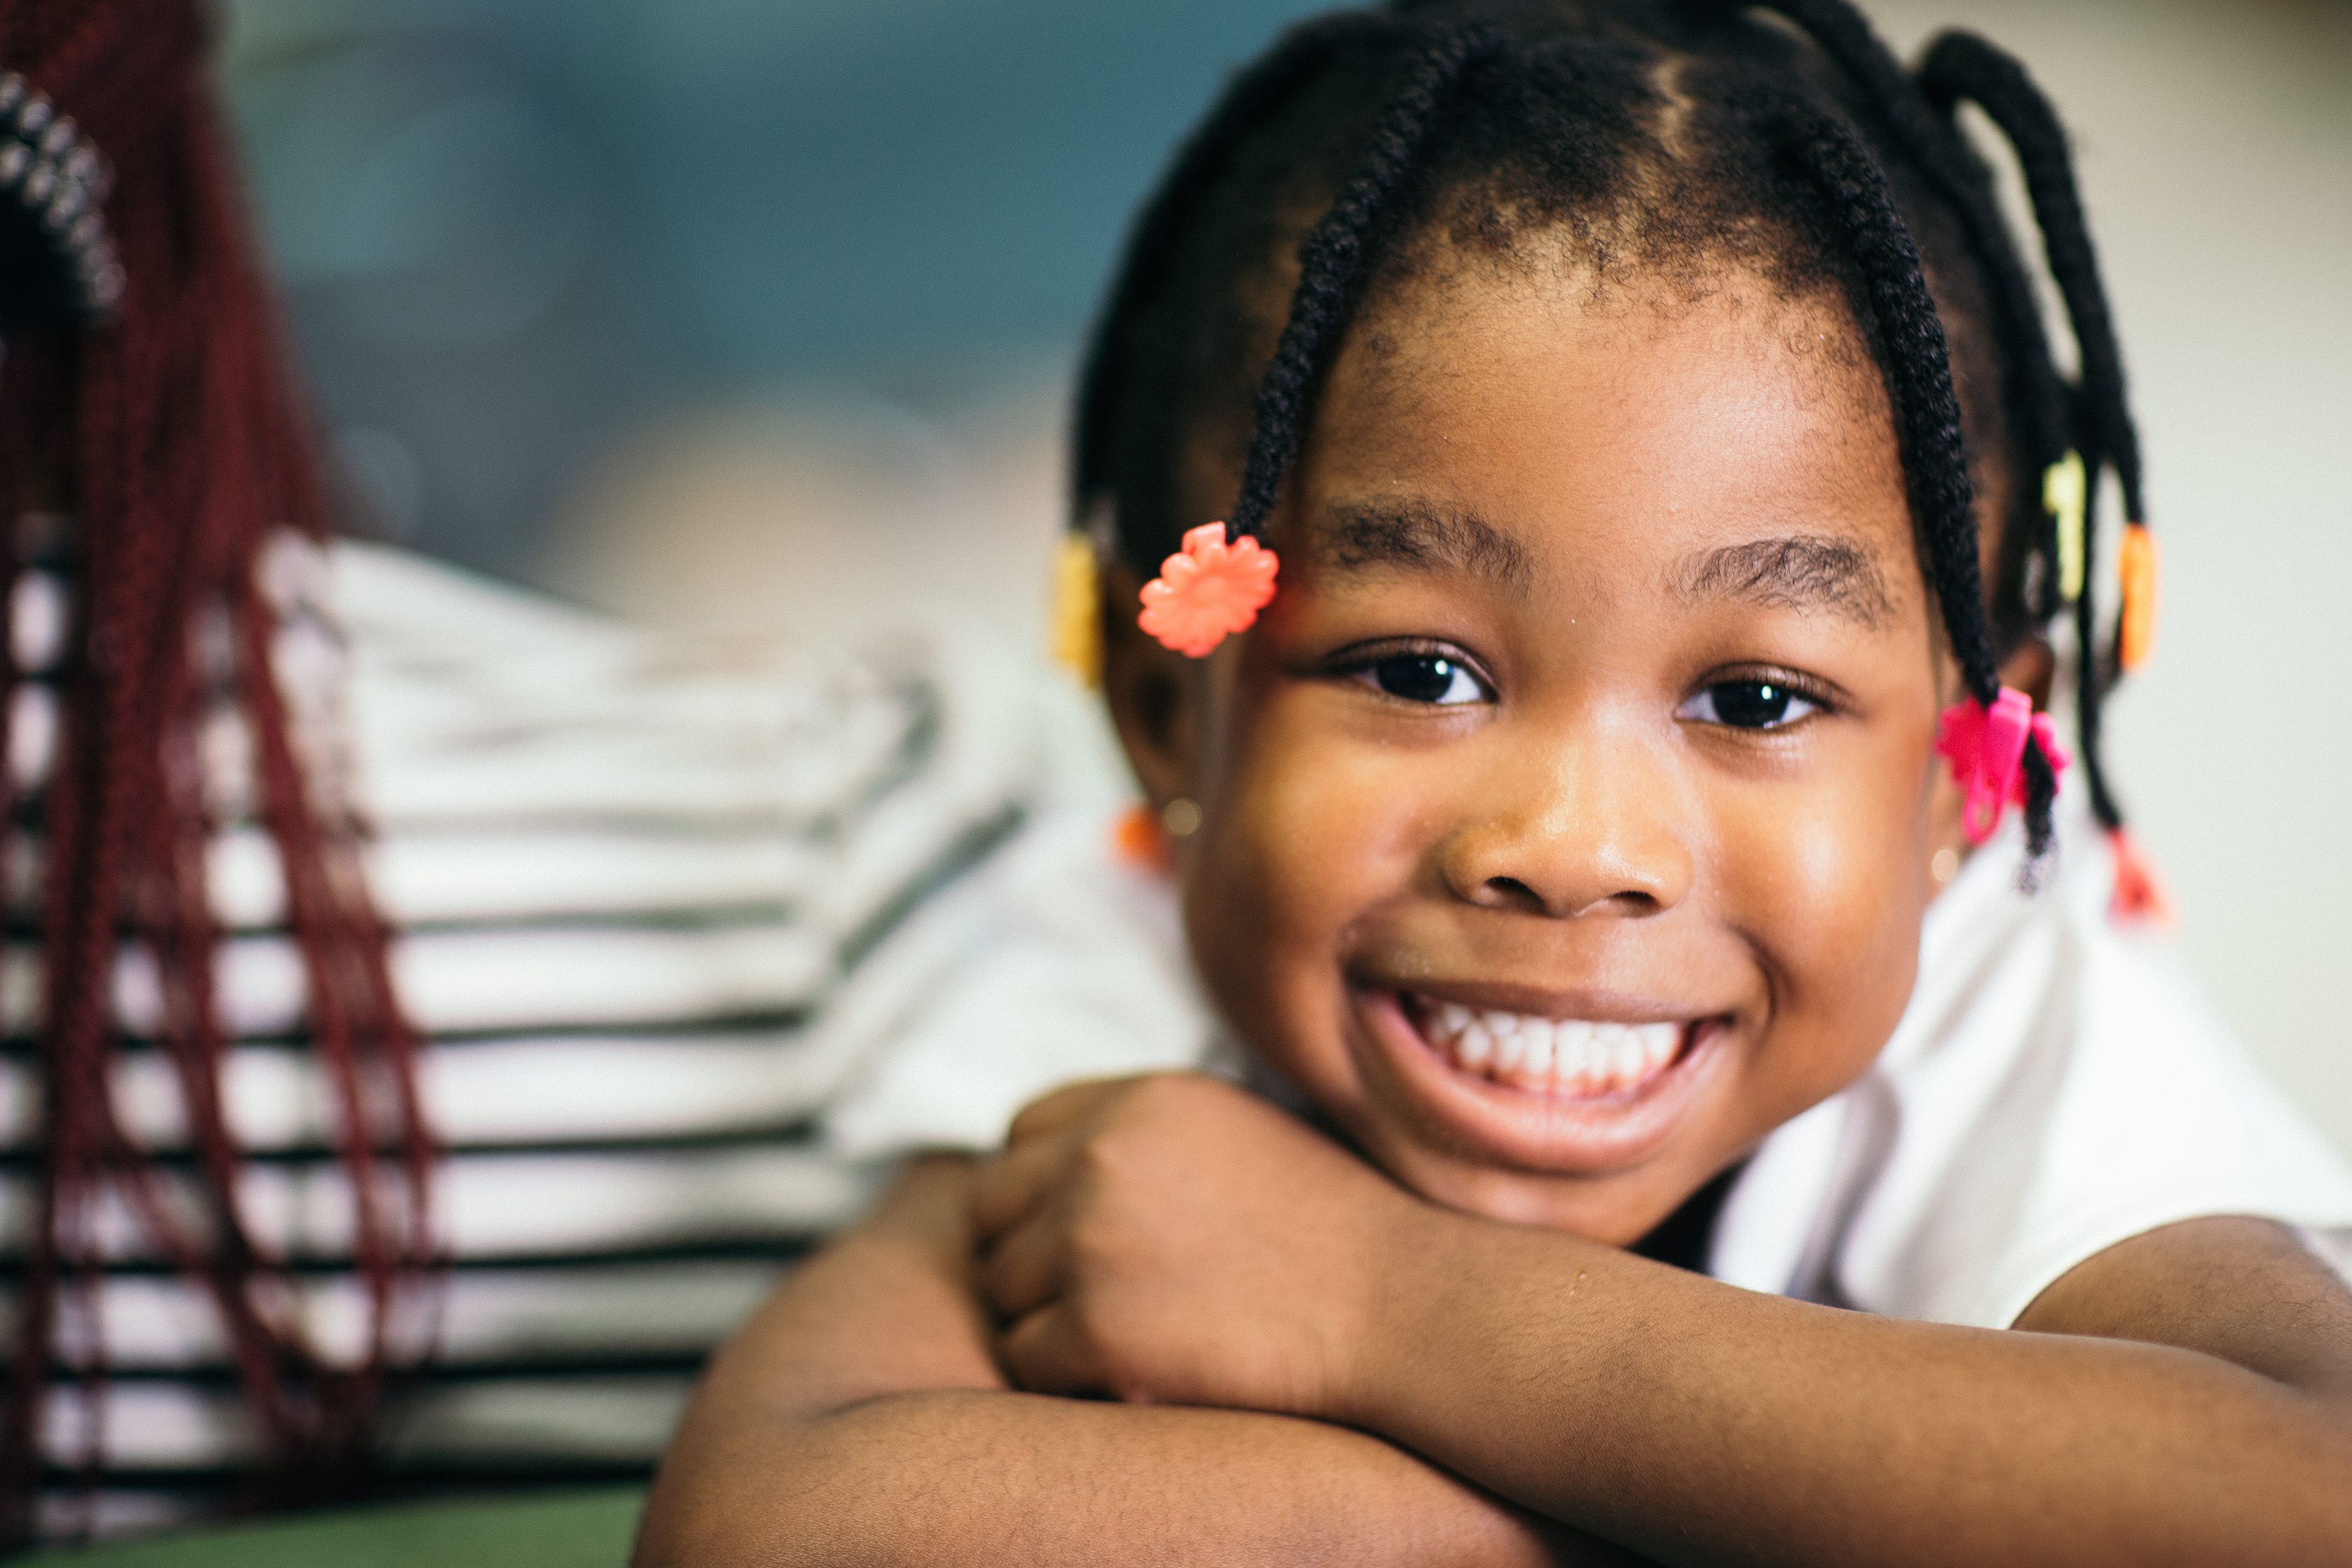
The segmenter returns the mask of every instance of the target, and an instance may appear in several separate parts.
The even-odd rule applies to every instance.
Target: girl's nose
[[[1556,751],[1506,777],[1490,775],[1474,807],[1442,846],[1442,875],[1454,896],[1481,907],[1566,918],[1593,915],[1651,916],[1671,909],[1688,893],[1695,874],[1692,857],[1677,828],[1679,791],[1664,771],[1637,747],[1590,746]]]

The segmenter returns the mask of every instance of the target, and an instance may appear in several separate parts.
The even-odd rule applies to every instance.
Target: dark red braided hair
[[[103,1268],[97,1222],[109,1197],[136,1218],[148,1243],[212,1301],[276,1481],[310,1492],[348,1486],[363,1469],[373,1416],[397,1351],[396,1310],[428,1262],[430,1143],[417,1099],[413,1037],[399,1013],[386,962],[386,934],[360,879],[356,824],[296,734],[270,658],[281,616],[257,575],[266,544],[283,528],[323,538],[327,508],[202,68],[205,27],[193,0],[0,0],[0,69],[19,74],[113,166],[100,214],[122,268],[121,295],[105,312],[11,324],[0,381],[0,514],[7,584],[32,564],[31,513],[64,512],[72,612],[61,666],[58,737],[45,781],[8,784],[10,811],[45,845],[39,898],[41,1003],[34,1040],[43,1120],[34,1220],[26,1229],[0,1462],[7,1537],[25,1539],[43,1478],[43,1405],[101,1395],[106,1366],[93,1310]],[[220,935],[206,891],[205,845],[218,826],[199,752],[200,721],[226,702],[251,738],[252,807],[283,866],[285,922],[307,975],[302,1033],[334,1110],[332,1136],[348,1197],[352,1259],[368,1301],[367,1342],[355,1365],[331,1364],[299,1328],[285,1259],[247,1226],[236,1190],[243,1161],[222,1098],[226,1035],[214,994]],[[162,1163],[126,1131],[109,1092],[121,1054],[133,1047],[166,1054],[184,1103],[188,1159]],[[152,956],[161,998],[152,1042],[131,1041],[115,1006],[115,974],[128,947]],[[13,658],[7,594],[0,591],[0,659]],[[195,655],[206,627],[229,654]],[[82,1461],[94,1464],[101,1435],[90,1424]]]

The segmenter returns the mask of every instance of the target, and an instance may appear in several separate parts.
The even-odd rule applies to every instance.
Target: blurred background
[[[1076,347],[1132,205],[1225,74],[1310,5],[1284,0],[228,0],[222,69],[346,506],[362,531],[643,620],[828,635],[955,596],[1023,644],[1042,644],[1046,547],[1059,526],[1063,401]],[[2352,1153],[2352,1032],[2335,1005],[2352,966],[2352,729],[2343,712],[2352,537],[2352,0],[1895,0],[1869,7],[1906,53],[1949,23],[1975,27],[2021,54],[2071,121],[2133,372],[2168,581],[2160,655],[2114,710],[2116,773],[2184,908],[2189,954],[2256,1056],[2340,1146]]]

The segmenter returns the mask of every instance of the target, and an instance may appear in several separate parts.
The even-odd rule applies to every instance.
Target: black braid
[[[1972,490],[1943,323],[1927,283],[1924,267],[1875,158],[1842,118],[1784,97],[1752,108],[1761,140],[1787,147],[1847,224],[1852,250],[1862,269],[1869,307],[1885,344],[1916,528],[1952,652],[1970,694],[1989,710],[2001,689],[1982,591]],[[2024,760],[2029,858],[2037,862],[2052,845],[2055,776],[2037,741],[2028,742]]]
[[[2116,468],[2127,521],[2145,521],[2137,434],[2129,409],[2120,349],[2074,174],[2068,140],[2053,110],[2019,62],[1978,37],[1956,31],[1940,37],[1927,53],[1920,70],[1923,91],[1946,110],[1963,98],[1980,105],[2014,149],[2042,233],[2050,270],[2064,300],[2080,356],[2079,420],[2087,479],[2083,548],[2086,563],[2096,561],[2095,503],[2098,481],[2105,467]],[[2078,735],[2093,812],[2106,828],[2119,827],[2125,819],[2105,773],[2101,747],[2103,705],[2113,676],[2097,637],[2095,574],[2088,574],[2074,607],[2078,647]]]
[[[1954,655],[1970,693],[1989,707],[2000,691],[1998,673],[1983,611],[1972,493],[1942,321],[1927,286],[1924,268],[1875,160],[1843,121],[1809,104],[1775,97],[1750,110],[1762,140],[1786,148],[1848,225],[1850,246],[1862,270],[1868,305],[1888,353],[1888,368],[1917,530],[1930,586],[1936,591]]]
[[[2038,509],[2033,480],[2069,447],[2067,407],[2036,300],[1996,205],[1987,173],[1961,138],[1950,115],[1951,99],[1932,99],[1924,82],[1916,84],[1875,34],[1866,18],[1846,0],[1768,0],[1767,6],[1800,26],[1862,87],[1916,163],[1926,173],[1958,216],[1990,289],[2008,348],[2005,384],[2012,418],[2021,428],[2011,434],[2027,455],[2026,472],[2014,477],[2020,504],[2012,509],[2011,527],[2017,526],[2031,508]],[[2063,136],[2047,105],[2013,61],[1965,35],[1947,35],[1969,67],[1991,63],[1968,50],[1968,41],[2011,67],[2012,75],[1992,89],[2007,107],[2018,107],[2027,115],[2038,108],[2041,121],[2053,136],[2060,183],[2050,187],[2053,203],[2060,187],[2075,220],[2073,232],[2080,237],[2081,277],[2087,278],[2098,302],[2098,324],[2108,329],[2107,343],[2112,346],[2112,331],[2074,189]],[[2095,813],[2111,829],[2120,822],[2098,758],[2098,681],[2091,638],[2084,636],[2083,691],[2078,702],[2078,724]],[[2025,748],[2029,858],[2038,861],[2053,841],[2051,810],[2056,793],[2055,773],[2035,742]],[[1918,293],[1935,327],[1934,361],[1945,398],[1950,402],[1952,446],[1959,452],[1958,405],[1950,392],[1949,365],[1939,319],[1926,293],[1924,273],[1906,231],[1902,248],[1909,254],[1909,267],[1919,275]],[[1969,668],[1950,590],[1938,584],[1948,635],[1975,695],[1989,707],[1998,689],[1998,673],[1990,673],[1981,683]],[[2052,606],[2057,556],[2052,520],[2043,515],[2035,533],[2045,555],[2043,609]],[[1983,626],[1973,517],[1964,531],[1968,561],[1969,618]],[[1858,142],[1840,126],[1842,136],[1868,163],[1878,183],[1878,200],[1898,230],[1902,222],[1885,189],[1884,175]],[[2075,604],[2078,628],[2087,627],[2092,621],[2087,591]],[[1921,529],[1934,549],[1947,542],[1930,532],[1924,513]],[[2137,447],[2133,441],[2131,492],[2137,492]],[[2063,291],[2066,280],[2053,251],[2051,264]],[[2043,199],[2029,170],[2029,187],[2034,189],[2038,218]],[[2113,360],[2115,389],[2120,397],[2120,358]],[[1965,455],[1958,456],[1959,478],[1964,492],[1967,481]],[[1898,363],[1907,356],[1892,337],[1889,344]],[[1870,268],[1869,247],[1856,245],[1866,271]],[[2086,501],[2084,548],[2091,545]],[[1835,179],[1834,160],[1820,172]],[[2040,218],[2049,246],[2050,220]],[[2020,97],[2031,100],[2031,110],[2018,105]],[[2095,473],[2095,460],[2086,456],[2086,464]],[[1921,76],[1932,78],[1932,60]],[[1874,309],[1881,309],[1874,283]],[[2046,151],[2047,143],[2037,141],[2037,151]],[[1992,663],[1988,635],[1987,665]],[[2027,161],[2021,146],[2021,165]]]
[[[2074,173],[2069,140],[2054,111],[2020,62],[1977,36],[1953,31],[1936,39],[1921,66],[1921,90],[1945,110],[1962,98],[1978,103],[2000,129],[2016,154],[2042,234],[2051,274],[2065,301],[2081,358],[2082,415],[2094,447],[2117,472],[2128,521],[2144,521],[2141,466],[2136,426],[2130,414],[2120,348]]]
[[[1237,78],[1210,119],[1184,144],[1154,197],[1135,223],[1123,251],[1117,289],[1105,305],[1078,382],[1073,458],[1074,494],[1080,512],[1090,497],[1108,485],[1113,427],[1121,411],[1118,395],[1130,371],[1124,324],[1162,287],[1183,228],[1191,222],[1203,196],[1225,174],[1235,148],[1267,121],[1348,42],[1397,28],[1397,23],[1377,12],[1342,12],[1310,20],[1289,30],[1270,53]]]
[[[1780,14],[1809,34],[1860,89],[1903,149],[1956,214],[1989,293],[2004,347],[2003,391],[2024,473],[2016,476],[2016,497],[2007,522],[2012,531],[2032,527],[2030,541],[2045,557],[2044,591],[2035,610],[2042,616],[2054,613],[2055,539],[2052,522],[2040,504],[2039,476],[2072,447],[2070,401],[2053,362],[2038,300],[2000,212],[1987,170],[1949,118],[1948,104],[1932,104],[1861,13],[1845,0],[1763,0],[1762,7]]]
[[[1313,386],[1347,325],[1349,312],[1373,259],[1374,241],[1400,186],[1418,169],[1438,124],[1467,72],[1503,47],[1498,34],[1475,24],[1443,37],[1432,45],[1374,130],[1360,170],[1300,247],[1301,273],[1286,323],[1255,398],[1255,422],[1238,500],[1228,527],[1230,539],[1258,534],[1276,502],[1283,478],[1297,457],[1310,421]]]

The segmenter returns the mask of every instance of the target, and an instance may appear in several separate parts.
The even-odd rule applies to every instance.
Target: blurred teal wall
[[[555,496],[612,435],[684,392],[820,376],[919,405],[992,375],[1009,360],[1067,355],[1084,327],[1132,205],[1224,76],[1312,5],[1291,0],[230,0],[222,68],[296,334],[355,504],[382,531],[509,576],[524,569]]]

